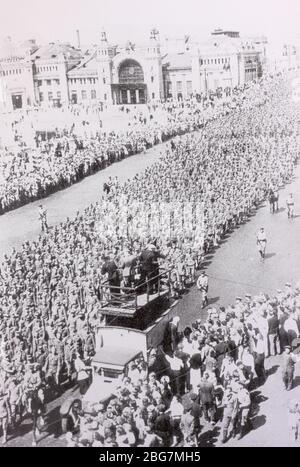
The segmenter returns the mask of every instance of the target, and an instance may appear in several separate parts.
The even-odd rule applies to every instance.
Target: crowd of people
[[[26,374],[34,368],[41,374],[41,378],[56,395],[60,392],[63,378],[71,379],[77,354],[87,358],[93,354],[95,346],[95,330],[101,308],[101,285],[117,279],[121,293],[125,283],[141,275],[141,252],[146,248],[156,252],[157,268],[172,269],[171,282],[174,296],[179,295],[188,283],[195,281],[195,271],[211,245],[217,245],[227,231],[242,221],[264,199],[271,188],[277,189],[290,179],[299,154],[299,109],[289,101],[289,87],[284,75],[266,78],[250,85],[239,95],[240,103],[232,112],[212,119],[196,133],[178,136],[168,143],[164,154],[157,163],[124,184],[120,184],[117,178],[109,180],[98,202],[77,213],[76,217],[44,231],[34,242],[25,242],[20,250],[13,249],[10,255],[6,255],[0,269],[0,348],[1,386],[4,392],[10,385],[21,385],[22,393],[26,395]],[[204,339],[206,351],[215,345],[214,335],[223,336],[225,345],[230,327],[230,340],[247,340],[251,355],[255,351],[255,373],[260,380],[264,380],[263,357],[266,347],[266,334],[255,324],[250,327],[256,308],[267,313],[272,305],[268,298],[262,305],[256,299],[248,306],[234,307],[232,314],[219,310],[212,319],[192,332]],[[182,364],[169,355],[171,370],[175,373],[176,391],[173,377],[169,382],[173,389],[172,396],[180,396],[194,384],[177,376]],[[164,419],[165,410],[150,397],[151,403]],[[227,390],[225,374],[217,374],[217,382]],[[208,359],[202,372],[202,377],[210,379]],[[235,365],[243,356],[237,351],[233,358]],[[215,415],[210,407],[206,415],[211,422]],[[111,419],[118,417],[120,409],[114,408]],[[155,382],[154,386],[161,392],[161,382]],[[294,307],[285,300],[283,308]],[[149,399],[149,387],[142,389]],[[169,444],[171,438],[166,436],[165,445]],[[265,318],[260,316],[255,319],[264,322]],[[106,442],[113,438],[113,429]],[[129,394],[134,386],[129,382]],[[241,433],[245,428],[245,423],[241,423]],[[157,130],[146,127],[145,132]],[[109,269],[104,265],[110,263]]]
[[[127,372],[108,405],[92,402],[79,417],[80,421],[74,430],[66,435],[67,446],[128,447],[139,446],[156,447],[160,446],[167,447],[176,445],[201,446],[202,433],[208,430],[213,431],[216,423],[220,426],[219,443],[225,443],[231,438],[241,439],[251,429],[256,401],[254,390],[264,383],[268,376],[265,367],[265,358],[283,353],[282,362],[283,387],[290,391],[292,385],[294,364],[289,357],[295,339],[300,335],[300,282],[293,289],[288,282],[282,290],[278,290],[274,298],[262,293],[253,297],[249,294],[237,298],[232,306],[208,309],[208,317],[205,321],[197,320],[179,333],[180,318],[174,317],[170,326],[175,327],[172,333],[166,332],[163,349],[154,349],[150,352],[147,373],[143,361],[139,359],[131,363]]]
[[[17,122],[13,122],[14,138],[17,142],[15,146],[3,147],[0,152],[0,215],[8,211],[67,187],[115,162],[119,161],[131,155],[138,154],[155,145],[174,137],[198,129],[209,120],[232,110],[232,103],[239,106],[243,89],[237,89],[231,100],[219,98],[214,98],[197,101],[193,100],[158,104],[143,111],[130,111],[127,128],[116,131],[102,128],[102,119],[90,121],[89,114],[76,107],[68,110],[82,121],[66,125],[60,122],[48,133],[50,139],[45,138],[46,132],[38,131],[30,138],[35,141],[35,148],[21,136],[24,131],[24,115],[21,119],[21,127]],[[30,123],[28,133],[34,133],[34,124]]]

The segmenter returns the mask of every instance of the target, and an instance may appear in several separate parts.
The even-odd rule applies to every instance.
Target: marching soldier
[[[39,217],[41,224],[41,228],[42,232],[48,232],[48,231],[47,212],[43,206],[41,204],[39,207]]]
[[[294,200],[293,195],[294,194],[290,193],[288,198],[286,202],[287,206],[287,210],[288,218],[293,218],[294,214]]]
[[[238,384],[239,386],[237,395],[238,405],[238,410],[237,421],[239,434],[237,439],[241,439],[245,434],[246,428],[249,422],[249,415],[251,403],[249,391],[246,388],[240,381]]]
[[[207,298],[208,290],[208,278],[205,272],[206,271],[202,271],[197,281],[197,286],[200,291],[202,295],[202,308],[206,308],[205,307],[208,303],[208,296]]]
[[[222,401],[222,405],[224,408],[223,412],[222,427],[222,437],[221,442],[226,443],[228,439],[228,433],[229,427],[234,425],[234,423],[237,413],[237,409],[238,403],[237,394],[233,392],[232,388],[230,386],[225,390]]]
[[[285,346],[284,349],[283,357],[282,370],[282,376],[285,388],[288,391],[292,389],[293,381],[294,376],[295,364],[298,360],[296,356],[291,352],[291,347],[289,346]]]
[[[0,387],[0,423],[2,427],[3,436],[2,443],[2,444],[6,444],[7,440],[7,432],[8,424],[10,423],[11,419],[11,411],[8,394],[4,389],[3,387]]]
[[[261,259],[263,261],[265,257],[265,253],[267,241],[265,230],[262,226],[261,228],[257,234],[257,244]]]

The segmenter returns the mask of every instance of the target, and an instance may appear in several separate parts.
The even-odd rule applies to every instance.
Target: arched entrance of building
[[[113,100],[115,104],[134,104],[145,103],[147,100],[147,88],[144,82],[144,74],[143,70],[141,66],[136,60],[130,59],[125,59],[120,65],[118,69],[118,84],[112,84],[112,90]]]

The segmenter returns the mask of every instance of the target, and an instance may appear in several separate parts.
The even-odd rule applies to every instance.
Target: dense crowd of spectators
[[[217,422],[220,426],[219,442],[225,443],[231,437],[242,438],[252,427],[253,409],[256,402],[253,390],[263,384],[268,376],[265,367],[265,359],[282,353],[286,345],[292,346],[300,331],[300,282],[293,289],[288,282],[282,290],[278,290],[274,298],[262,293],[256,296],[237,297],[236,302],[229,307],[208,308],[208,318],[204,321],[198,320],[178,333],[178,320],[174,320],[177,324],[177,330],[173,330],[171,339],[166,338],[163,344],[164,349],[154,349],[150,352],[147,374],[141,359],[132,362],[109,404],[91,403],[80,417],[80,422],[75,429],[67,434],[66,438],[68,446],[126,447],[140,446],[155,447],[159,446],[168,447],[172,445],[196,446],[201,445],[203,433],[213,429]]]
[[[231,100],[219,98],[204,99],[200,101],[172,102],[150,106],[146,111],[131,110],[127,129],[116,131],[106,131],[102,126],[101,120],[90,122],[89,116],[80,108],[81,124],[77,125],[70,123],[61,128],[56,128],[49,132],[50,139],[43,142],[43,132],[37,132],[34,136],[36,147],[29,147],[22,137],[23,126],[25,117],[21,117],[22,125],[18,127],[18,122],[13,123],[14,137],[18,142],[17,147],[3,148],[0,152],[0,214],[23,205],[31,201],[42,198],[54,192],[67,187],[115,162],[119,161],[131,155],[138,154],[155,145],[174,137],[198,129],[209,120],[232,110],[232,104],[239,105],[243,89],[237,89],[233,95]],[[71,108],[70,112],[76,116],[79,110]]]

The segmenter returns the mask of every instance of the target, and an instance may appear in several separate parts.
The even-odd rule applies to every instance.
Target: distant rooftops
[[[44,46],[39,47],[32,55],[32,59],[40,59],[44,60],[53,59],[63,55],[66,59],[70,60],[74,59],[75,60],[80,60],[82,57],[82,52],[74,47],[69,43],[54,42],[56,43],[51,43]]]
[[[237,31],[224,30],[220,28],[216,29],[210,34],[214,36],[224,35],[233,38],[238,38],[240,37],[240,33]]]

